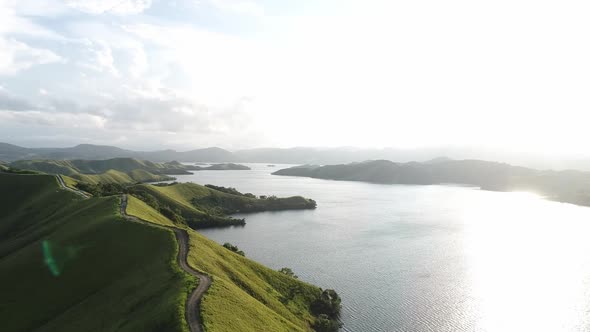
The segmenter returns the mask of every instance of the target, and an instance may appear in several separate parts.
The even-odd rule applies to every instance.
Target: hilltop
[[[417,162],[397,163],[385,160],[378,160],[340,165],[319,166],[307,165],[283,169],[272,174],[278,175],[301,176],[325,179],[338,180],[360,181],[389,184],[412,184],[423,185],[452,183],[477,186],[485,190],[506,191],[530,191],[554,200],[582,205],[590,205],[590,172],[572,171],[543,171],[501,163],[476,160],[458,160],[438,159],[433,161],[421,163]]]

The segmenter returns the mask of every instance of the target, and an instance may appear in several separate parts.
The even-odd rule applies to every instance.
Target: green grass
[[[36,170],[42,172],[54,174],[63,174],[68,175],[76,173],[93,174],[98,174],[106,172],[110,170],[117,170],[125,173],[129,173],[136,170],[142,170],[157,174],[165,174],[170,173],[177,174],[186,173],[186,170],[192,168],[178,163],[156,163],[148,161],[144,161],[133,158],[114,158],[103,160],[21,160],[13,162],[9,165],[15,168],[23,169]]]
[[[309,305],[320,293],[320,289],[314,286],[289,277],[230,251],[215,242],[208,239],[197,232],[183,225],[175,226],[187,229],[190,239],[189,264],[196,269],[213,276],[213,283],[202,302],[202,316],[207,332],[236,331],[309,331],[314,319],[309,311]],[[186,204],[190,204],[189,198],[207,194],[208,188],[196,185],[178,185],[163,187],[140,185],[149,188],[154,195],[160,193],[172,200]],[[172,222],[161,215],[155,210],[136,198],[129,196],[129,204],[128,213],[160,225],[168,225]]]
[[[209,188],[199,185],[191,183],[179,183],[174,185],[161,187],[159,186],[146,186],[152,193],[158,197],[167,198],[172,201],[189,209],[196,209],[191,203],[191,200],[195,198],[201,198],[209,195],[211,190]]]
[[[56,174],[71,175],[75,174],[79,172],[75,166],[72,161],[64,160],[20,160],[20,161],[11,162],[10,166],[14,168],[21,169],[33,170],[47,173]]]
[[[5,331],[187,331],[184,312],[187,293],[195,282],[176,266],[177,246],[173,232],[126,221],[118,214],[119,200],[116,196],[83,200],[71,192],[59,189],[55,177],[44,175],[20,175],[0,174],[0,320]],[[42,249],[43,240],[50,243],[61,271],[59,275],[54,276],[44,263]]]
[[[179,217],[174,221],[178,224],[186,224],[195,229],[207,227],[214,227],[244,224],[244,220],[227,217],[233,213],[244,212],[254,212],[276,210],[301,209],[315,208],[315,201],[298,196],[285,198],[272,197],[267,199],[261,199],[254,196],[246,196],[238,192],[234,193],[223,191],[192,183],[176,183],[163,186],[159,185],[139,184],[128,189],[130,193],[147,202],[161,212],[164,212],[158,207],[167,207],[182,218],[185,222],[179,222]],[[175,219],[168,214],[171,219]]]
[[[177,166],[166,164],[160,164],[143,161],[131,158],[116,158],[107,160],[29,160],[15,161],[9,165],[16,169],[31,170],[52,174],[60,174],[71,177],[75,182],[85,182],[90,184],[109,183],[125,184],[139,182],[150,182],[171,180],[175,178],[155,173],[162,171],[175,171]]]
[[[112,170],[107,171],[107,172],[99,174],[86,174],[76,173],[69,176],[80,182],[84,182],[92,184],[105,183],[117,183],[121,184],[126,183],[130,183],[134,182],[132,178],[127,174],[120,171]]]
[[[213,220],[220,225],[224,224],[224,218],[214,217],[210,217],[206,212],[191,204],[190,202],[192,198],[205,196],[209,193],[209,189],[203,186],[192,184],[182,184],[162,187],[146,184],[137,185],[129,188],[130,192],[134,195],[147,195],[152,197],[157,201],[160,206],[167,206],[176,211],[187,221],[183,223],[175,222],[176,226],[185,227],[187,223],[196,228],[206,224],[207,221]]]
[[[120,198],[113,196],[83,200],[74,194],[59,188],[55,177],[46,175],[22,175],[0,174],[0,307],[2,331],[188,331],[184,315],[186,298],[196,281],[178,268],[176,261],[178,247],[172,231],[127,221],[119,215]],[[289,277],[230,251],[183,225],[178,225],[190,233],[189,265],[212,276],[213,284],[203,299],[201,316],[207,332],[234,331],[310,331],[314,318],[309,311],[309,306],[320,294],[319,288]],[[181,206],[199,195],[206,195],[209,189],[198,185],[160,187],[140,185],[164,196]],[[129,195],[128,213],[159,225],[171,226],[172,222],[142,201]],[[49,242],[60,272],[57,276],[44,264],[42,251],[44,240]]]
[[[75,179],[68,176],[62,175],[61,176],[62,178],[67,187],[74,189],[76,189],[76,185],[77,185],[79,181]]]
[[[72,178],[80,182],[84,182],[95,185],[99,183],[112,183],[123,184],[139,182],[162,181],[171,179],[167,176],[157,175],[141,170],[132,171],[128,174],[121,171],[113,170],[109,170],[99,174],[87,174],[77,173],[69,175]]]
[[[132,215],[144,220],[152,222],[159,225],[168,226],[175,226],[173,222],[169,219],[162,215],[157,211],[142,201],[128,194],[127,214]]]
[[[292,278],[270,269],[258,263],[234,253],[194,231],[189,229],[190,243],[189,264],[196,269],[203,271],[213,276],[213,285],[211,292],[207,293],[202,303],[203,317],[207,331],[260,331],[264,330],[281,331],[306,331],[314,320],[309,311],[309,305],[320,293],[319,288]]]

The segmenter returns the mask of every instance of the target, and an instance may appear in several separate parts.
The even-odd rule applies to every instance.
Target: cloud
[[[130,56],[130,64],[128,68],[129,73],[132,77],[137,79],[141,77],[141,75],[145,73],[148,67],[148,58],[141,44],[137,45],[128,47],[128,51]]]
[[[115,61],[111,47],[105,42],[101,40],[92,42],[90,41],[85,42],[91,45],[86,51],[90,54],[89,60],[83,59],[79,64],[84,67],[89,68],[98,72],[108,73],[116,77],[119,77],[119,72],[115,66]]]
[[[66,0],[65,3],[70,7],[89,14],[101,14],[108,13],[118,15],[125,15],[138,14],[151,7],[152,1],[150,0]]]
[[[263,6],[255,1],[245,0],[206,0],[207,3],[213,6],[218,9],[237,13],[250,15],[257,16],[264,16],[265,11]]]
[[[8,110],[13,111],[24,111],[34,109],[37,107],[32,103],[26,99],[18,97],[10,92],[4,88],[0,87],[0,112]]]
[[[0,75],[12,75],[37,65],[46,64],[65,61],[65,59],[51,50],[44,47],[32,46],[30,41],[24,41],[23,38],[42,40],[65,41],[65,38],[58,34],[33,22],[28,18],[21,15],[15,9],[16,3],[9,1],[0,1],[0,38]]]
[[[20,71],[30,68],[37,65],[61,62],[65,61],[62,57],[50,50],[32,47],[25,43],[11,38],[4,38],[0,36],[0,75],[13,75]]]
[[[105,123],[105,119],[99,116],[90,114],[76,114],[64,112],[51,113],[40,111],[25,111],[21,112],[11,111],[0,111],[0,122],[8,124],[32,125],[49,126],[61,128],[75,128],[98,129],[103,128]]]

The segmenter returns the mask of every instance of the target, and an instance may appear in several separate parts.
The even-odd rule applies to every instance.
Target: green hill
[[[116,170],[127,173],[136,170],[142,170],[157,174],[190,174],[187,170],[196,168],[192,166],[186,166],[177,162],[159,163],[144,161],[133,158],[114,158],[103,160],[21,160],[13,162],[9,165],[15,168],[24,169],[35,170],[47,173],[69,175],[74,173],[93,174],[103,173],[109,170]]]
[[[183,310],[187,292],[194,282],[176,266],[177,247],[173,233],[125,221],[118,215],[119,197],[110,197],[82,200],[73,193],[59,189],[54,175],[20,175],[0,174],[0,295],[0,319],[4,331],[154,331],[158,330],[187,331]]]
[[[120,184],[140,182],[150,182],[174,180],[174,178],[163,174],[168,173],[181,174],[188,173],[182,164],[176,163],[167,163],[161,164],[129,158],[118,158],[107,160],[24,160],[11,163],[10,167],[14,169],[27,170],[31,170],[51,174],[58,174],[65,175],[80,182],[92,184],[105,183],[115,183]]]
[[[232,252],[191,229],[184,227],[189,232],[190,242],[189,264],[197,270],[205,272],[213,277],[213,283],[202,303],[202,317],[207,331],[309,331],[315,319],[309,309],[312,302],[316,300],[321,293],[319,288],[280,273]],[[157,224],[168,226],[174,223],[140,200],[130,197],[127,213]],[[181,189],[194,192],[203,188],[190,187]],[[182,190],[174,190],[177,194]]]
[[[5,331],[188,331],[184,315],[186,298],[196,281],[178,268],[176,261],[178,246],[172,231],[125,220],[119,215],[120,199],[116,196],[82,199],[71,192],[60,189],[53,175],[19,175],[0,173],[0,180],[0,307],[0,319]],[[201,315],[207,331],[310,331],[318,313],[311,314],[311,307],[323,297],[320,289],[268,268],[232,252],[181,224],[168,218],[141,200],[129,196],[128,213],[159,225],[173,225],[187,229],[190,239],[189,265],[212,276],[213,283],[202,302]],[[212,189],[194,185],[176,185],[161,187],[138,185],[188,208],[192,198],[209,196]]]
[[[130,187],[128,191],[168,217],[173,220],[179,225],[187,225],[193,228],[214,227],[240,224],[244,224],[244,220],[232,218],[226,215],[241,212],[254,212],[276,210],[309,209],[314,209],[316,205],[315,201],[298,196],[283,198],[270,197],[264,198],[258,198],[250,194],[241,194],[232,188],[214,187],[216,186],[207,187],[192,183],[174,183],[169,185],[154,185],[142,184]]]

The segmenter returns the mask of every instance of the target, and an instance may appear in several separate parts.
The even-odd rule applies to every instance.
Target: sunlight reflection
[[[471,281],[471,290],[476,308],[472,308],[477,319],[478,331],[585,331],[588,327],[587,314],[589,294],[587,293],[590,270],[587,254],[590,248],[590,242],[586,240],[590,230],[590,221],[583,223],[577,213],[589,214],[589,209],[568,206],[558,203],[550,203],[531,193],[505,193],[497,195],[473,196],[465,201],[464,221],[466,226],[464,245],[468,262],[468,274]],[[557,219],[559,227],[554,227]],[[495,210],[493,206],[502,206]]]

